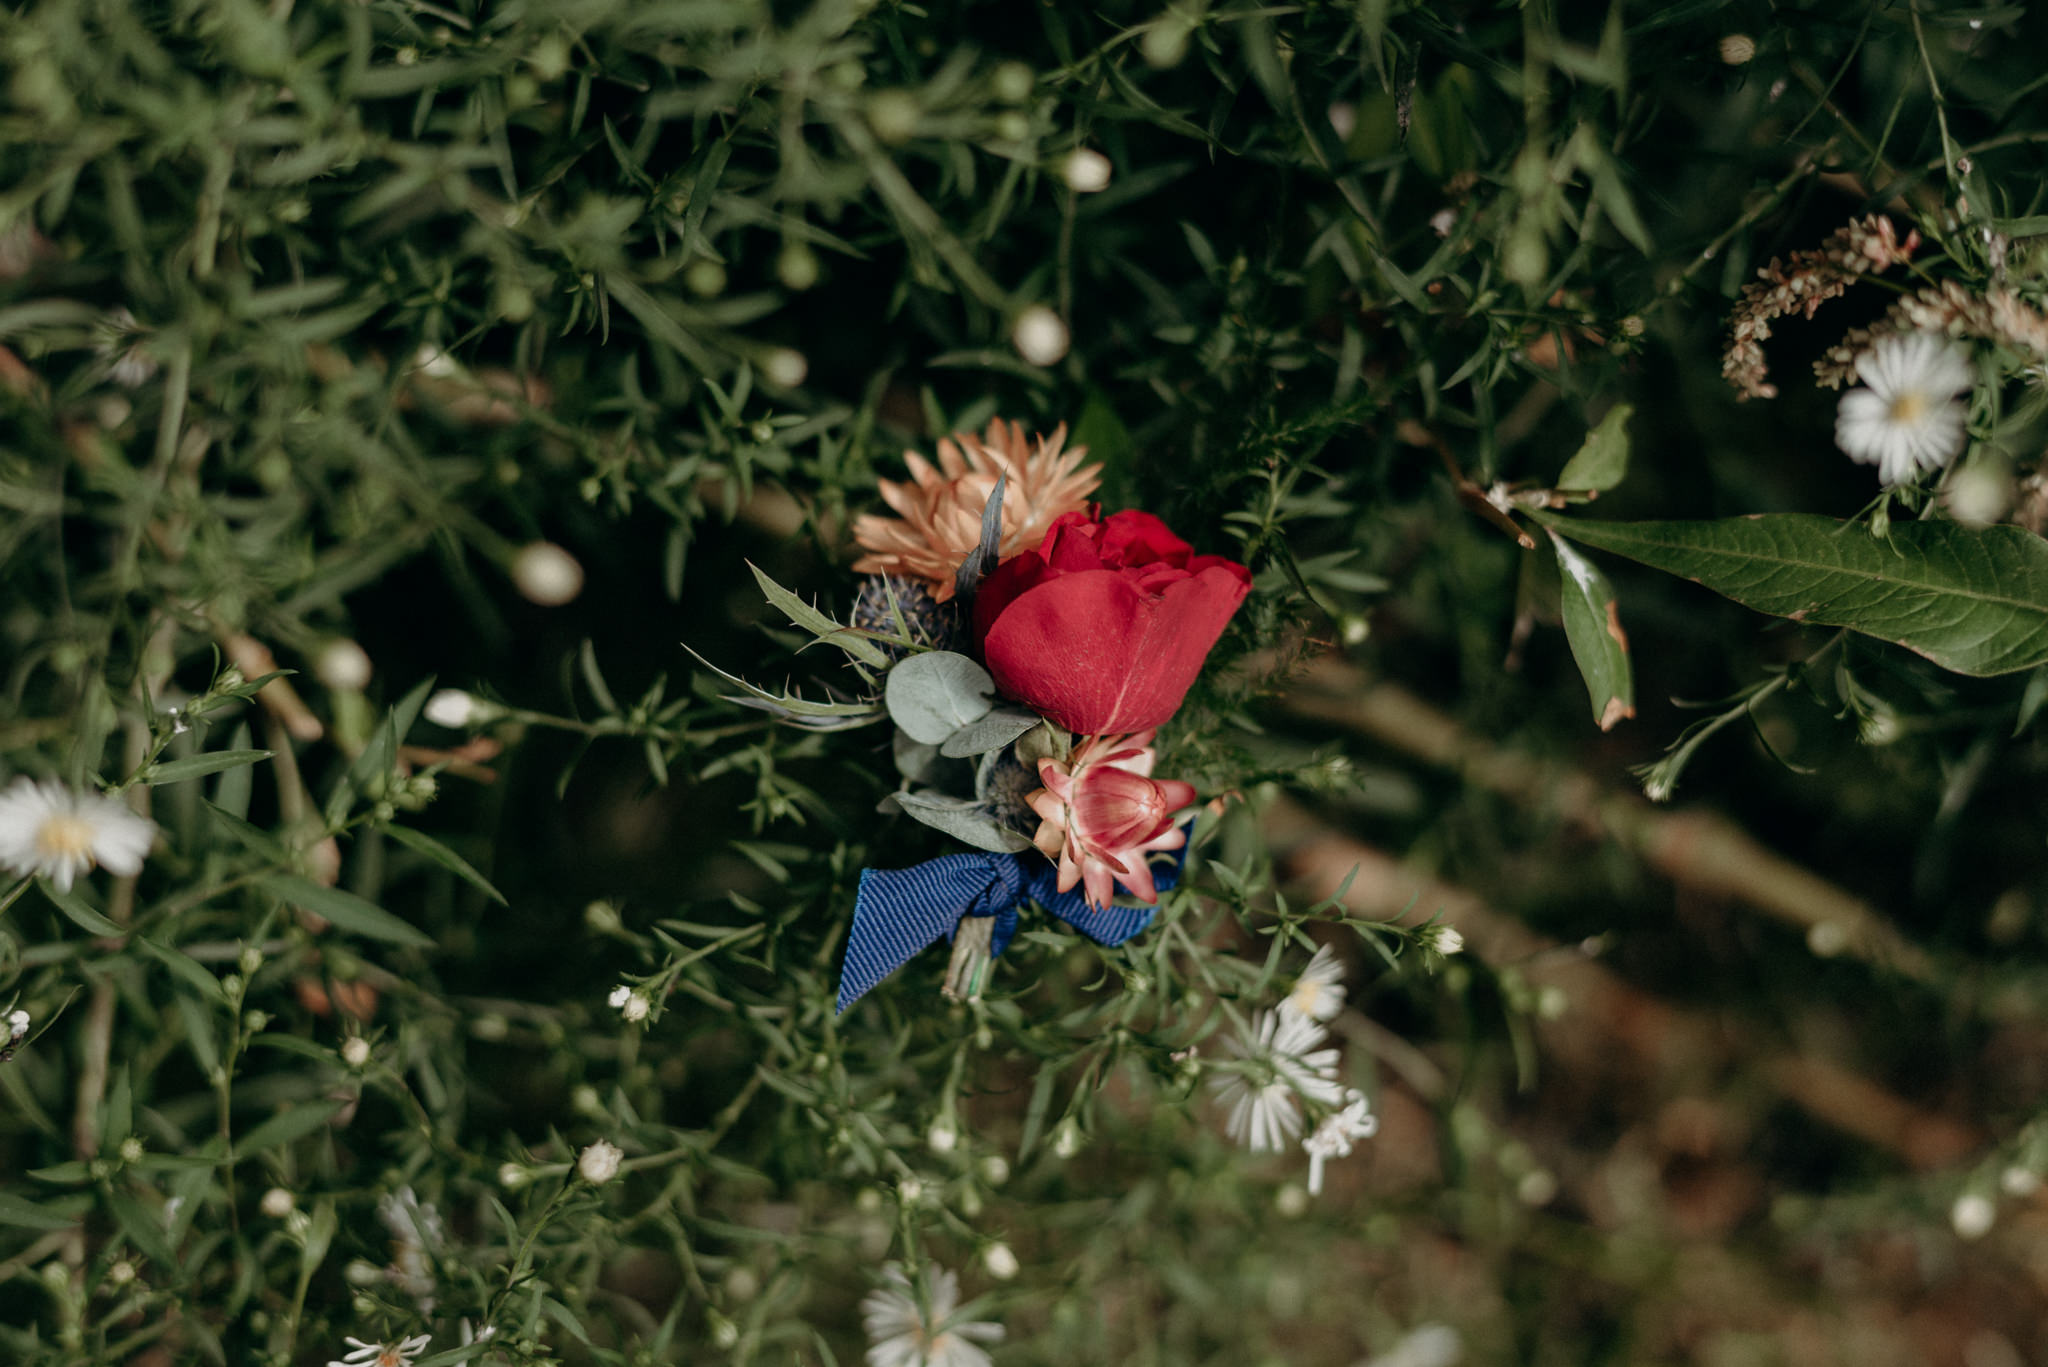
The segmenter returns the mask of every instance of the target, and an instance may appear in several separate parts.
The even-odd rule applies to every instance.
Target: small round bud
[[[613,933],[620,929],[622,923],[618,911],[609,903],[602,900],[590,902],[584,909],[584,920],[588,928],[599,933]],[[614,1007],[620,1003],[613,1002]]]
[[[428,700],[423,710],[425,718],[434,725],[456,730],[465,729],[481,720],[481,709],[477,699],[465,691],[453,689],[442,689],[434,693]]]
[[[1291,1182],[1282,1186],[1275,1196],[1275,1207],[1281,1215],[1287,1218],[1297,1218],[1306,1212],[1309,1205],[1309,1197],[1307,1192],[1297,1184]]]
[[[1094,193],[1106,189],[1111,182],[1113,167],[1106,155],[1092,149],[1082,148],[1071,152],[1062,164],[1061,174],[1068,187],[1078,193]]]
[[[1080,1152],[1084,1144],[1084,1137],[1080,1128],[1072,1119],[1063,1121],[1056,1134],[1053,1146],[1054,1154],[1062,1160],[1070,1159]]]
[[[502,1163],[497,1174],[498,1184],[509,1191],[515,1191],[526,1185],[531,1179],[531,1172],[522,1165],[510,1162]]]
[[[364,1259],[352,1259],[344,1269],[344,1277],[351,1285],[362,1287],[377,1285],[384,1280],[384,1269]]]
[[[808,360],[802,353],[790,348],[778,348],[767,355],[762,362],[761,369],[770,382],[786,388],[793,388],[802,384],[808,375]]]
[[[991,1187],[999,1187],[1007,1181],[1010,1175],[1010,1166],[1005,1158],[999,1155],[990,1155],[982,1160],[980,1167],[983,1180]]]
[[[739,1266],[732,1269],[726,1277],[723,1284],[726,1295],[736,1302],[749,1302],[759,1294],[760,1286],[759,1278],[753,1270],[745,1266]]]
[[[984,1265],[990,1275],[998,1280],[1005,1281],[1012,1279],[1018,1274],[1020,1267],[1017,1257],[1005,1242],[995,1242],[984,1248],[982,1256]]]
[[[715,1309],[709,1309],[706,1313],[712,1332],[712,1338],[715,1346],[722,1350],[729,1350],[737,1345],[740,1335],[738,1327],[732,1320]]]
[[[706,259],[699,259],[691,264],[684,272],[684,283],[691,292],[701,297],[712,297],[721,294],[727,286],[727,270],[720,263]]]
[[[1718,45],[1719,56],[1723,63],[1732,66],[1746,65],[1756,57],[1757,46],[1753,38],[1746,34],[1734,33],[1722,37]]]
[[[338,691],[361,691],[369,682],[372,675],[372,664],[366,651],[354,640],[344,638],[331,641],[321,649],[315,661],[315,675],[323,685]]]
[[[1150,66],[1163,69],[1177,66],[1186,56],[1193,27],[1185,20],[1170,12],[1145,29],[1140,41],[1140,51],[1143,58]]]
[[[2041,1178],[2030,1169],[2016,1165],[2007,1167],[2001,1174],[2000,1187],[2007,1195],[2017,1198],[2030,1197],[2041,1188]]]
[[[1976,1240],[1988,1233],[1996,1221],[1996,1207],[1988,1197],[1975,1193],[1969,1193],[1957,1198],[1951,1210],[1951,1224],[1957,1236],[1965,1240]]]
[[[122,1141],[119,1147],[119,1156],[126,1163],[139,1162],[145,1155],[146,1149],[142,1140],[135,1136],[130,1136]]]
[[[116,1261],[108,1270],[108,1281],[115,1286],[123,1286],[133,1281],[137,1274],[133,1264],[124,1258]]]
[[[951,1153],[956,1148],[959,1136],[957,1128],[950,1117],[943,1117],[932,1124],[927,1133],[927,1146],[932,1153],[943,1156]]]
[[[577,1169],[582,1178],[594,1185],[606,1184],[617,1175],[623,1156],[622,1150],[606,1141],[599,1140],[584,1148],[578,1158]]]
[[[264,1192],[259,1202],[259,1208],[262,1214],[271,1219],[282,1219],[289,1215],[295,1207],[295,1198],[291,1192],[281,1187],[273,1187]]]
[[[512,578],[519,592],[532,602],[544,606],[559,606],[575,599],[583,588],[584,572],[578,561],[564,549],[550,542],[541,541],[528,544],[516,554],[512,567]]]
[[[991,83],[992,91],[998,99],[1011,104],[1021,103],[1029,98],[1035,85],[1035,75],[1031,68],[1020,62],[1010,60],[998,66],[992,74]]]
[[[371,1047],[368,1041],[360,1036],[351,1036],[342,1043],[340,1050],[341,1057],[346,1065],[353,1069],[360,1069],[368,1062],[371,1055]]]
[[[1850,937],[1846,928],[1836,921],[1823,921],[1811,926],[1806,937],[1809,951],[1819,958],[1834,958],[1849,947]]]
[[[245,945],[238,955],[237,966],[244,975],[253,976],[261,967],[264,961],[264,957],[260,948],[254,945]]]
[[[915,98],[903,91],[890,90],[878,92],[869,100],[867,112],[869,124],[884,142],[901,144],[915,135],[921,118],[921,111]]]
[[[783,248],[777,259],[777,274],[784,287],[797,291],[808,290],[818,282],[821,274],[821,266],[815,254],[803,243],[793,242]]]
[[[1524,1174],[1517,1183],[1516,1190],[1517,1199],[1530,1208],[1538,1208],[1548,1205],[1555,1197],[1558,1189],[1555,1177],[1545,1169],[1535,1168]]]
[[[915,1206],[922,1198],[924,1190],[922,1181],[913,1176],[903,1178],[898,1185],[898,1195],[900,1203],[905,1206]]]
[[[479,1016],[471,1022],[470,1030],[473,1037],[488,1042],[503,1041],[509,1035],[509,1023],[504,1016],[494,1013],[488,1013]]]
[[[1070,344],[1069,329],[1056,313],[1042,305],[1032,305],[1021,312],[1012,329],[1012,342],[1024,360],[1035,366],[1051,366],[1066,355]]]

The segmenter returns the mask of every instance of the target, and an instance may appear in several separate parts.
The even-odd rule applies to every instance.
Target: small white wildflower
[[[1066,184],[1077,193],[1094,193],[1106,189],[1112,178],[1113,166],[1105,155],[1092,149],[1082,148],[1071,152],[1062,164],[1061,173]]]
[[[351,1036],[343,1042],[340,1048],[341,1058],[348,1067],[358,1069],[364,1066],[370,1058],[371,1050],[369,1042],[361,1036]]]
[[[959,1135],[957,1127],[949,1117],[943,1117],[931,1124],[926,1137],[927,1146],[932,1153],[943,1156],[952,1152],[957,1145]]]
[[[55,781],[34,781],[22,776],[0,792],[0,864],[17,874],[47,877],[61,892],[69,892],[77,876],[97,864],[122,877],[138,873],[158,831],[154,823],[130,810],[121,800],[100,794],[75,791]]]
[[[631,1023],[644,1020],[650,1012],[650,1002],[645,995],[623,984],[614,989],[607,999],[609,1006],[620,1011],[624,1019]]]
[[[511,572],[514,583],[520,593],[534,603],[546,606],[560,606],[578,597],[584,582],[584,573],[580,564],[569,552],[551,542],[540,541],[527,544],[515,555]]]
[[[1957,1198],[1951,1210],[1951,1224],[1957,1236],[1965,1240],[1977,1240],[1990,1231],[1996,1219],[1996,1207],[1990,1199],[1980,1194],[1970,1193]]]
[[[906,1207],[916,1205],[923,1196],[923,1185],[921,1179],[912,1176],[901,1179],[898,1185],[899,1202]]]
[[[273,1187],[265,1191],[259,1202],[259,1208],[262,1214],[272,1219],[283,1219],[295,1209],[295,1198],[291,1192],[281,1187]]]
[[[131,1135],[121,1141],[117,1151],[122,1162],[131,1163],[139,1162],[146,1154],[146,1147],[142,1139]]]
[[[108,1270],[108,1279],[114,1285],[121,1286],[133,1281],[136,1276],[136,1271],[132,1263],[124,1258],[115,1262]]]
[[[610,1181],[618,1173],[623,1154],[622,1150],[606,1141],[599,1140],[586,1147],[579,1156],[577,1165],[579,1174],[587,1181],[596,1186]]]
[[[8,1037],[6,1043],[11,1045],[23,1039],[28,1033],[31,1023],[30,1013],[22,1009],[17,1009],[10,1012],[6,1019]]]
[[[1372,1137],[1378,1131],[1379,1121],[1371,1112],[1368,1099],[1356,1089],[1346,1089],[1344,1107],[1325,1118],[1302,1144],[1310,1159],[1308,1193],[1320,1196],[1323,1186],[1324,1165],[1329,1158],[1349,1156],[1356,1141]]]
[[[871,1344],[866,1354],[867,1367],[988,1367],[991,1360],[976,1342],[999,1342],[1004,1334],[1003,1326],[990,1322],[953,1322],[959,1295],[957,1275],[947,1270],[931,1268],[921,1296],[917,1295],[900,1264],[890,1262],[882,1269],[883,1286],[869,1293],[861,1303],[863,1324]]]
[[[1456,209],[1446,206],[1435,212],[1429,220],[1430,226],[1437,237],[1442,238],[1449,237],[1458,220],[1458,213]]]
[[[1012,330],[1012,341],[1022,358],[1034,366],[1051,366],[1067,354],[1071,340],[1067,326],[1055,312],[1042,305],[1031,305],[1018,315]]]
[[[1428,947],[1443,956],[1451,956],[1462,952],[1465,942],[1461,932],[1447,924],[1439,923],[1432,928]]]
[[[388,1344],[366,1342],[353,1337],[345,1337],[344,1342],[352,1346],[352,1350],[339,1360],[330,1360],[326,1367],[408,1367],[426,1349],[431,1339],[430,1335],[423,1334]]]
[[[369,683],[373,670],[371,659],[359,643],[351,639],[341,638],[328,642],[315,659],[315,675],[326,687],[345,692],[361,691]]]
[[[1016,1256],[1007,1244],[999,1241],[986,1246],[982,1255],[984,1266],[993,1278],[1006,1281],[1015,1277],[1021,1269]]]
[[[423,710],[425,718],[433,724],[449,729],[464,729],[480,718],[478,700],[465,691],[454,689],[443,689],[435,692],[428,700]]]
[[[1301,1132],[1298,1094],[1325,1105],[1337,1105],[1344,1092],[1336,1082],[1338,1050],[1321,1048],[1328,1033],[1312,1019],[1285,1011],[1259,1012],[1246,1032],[1226,1038],[1223,1048],[1245,1065],[1214,1077],[1211,1084],[1218,1101],[1230,1110],[1226,1128],[1231,1139],[1259,1152],[1280,1152]]]
[[[1718,52],[1721,60],[1732,67],[1746,65],[1756,57],[1757,46],[1753,38],[1740,32],[1726,35],[1719,41]]]
[[[1947,464],[1965,444],[1967,411],[1956,397],[1972,388],[1975,375],[1961,346],[1929,333],[1911,333],[1882,337],[1856,358],[1855,369],[1864,386],[1845,393],[1837,405],[1836,444],[1855,461],[1877,465],[1881,484],[1894,487]]]
[[[458,370],[457,363],[446,351],[432,344],[423,344],[415,351],[413,368],[432,377],[443,378],[453,376]]]
[[[1341,1012],[1347,994],[1342,982],[1344,969],[1329,945],[1319,947],[1297,980],[1293,989],[1280,1005],[1280,1011],[1320,1022],[1329,1021]]]

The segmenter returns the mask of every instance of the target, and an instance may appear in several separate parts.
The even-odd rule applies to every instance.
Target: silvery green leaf
[[[892,748],[894,761],[900,775],[905,779],[914,783],[927,781],[940,756],[936,745],[916,740],[900,729],[895,732]]]
[[[873,703],[822,703],[809,701],[793,693],[778,695],[759,688],[745,680],[721,670],[685,644],[684,649],[713,674],[745,691],[743,696],[721,695],[725,700],[762,710],[807,729],[825,731],[851,728],[879,719],[881,712]]]
[[[884,697],[891,718],[916,741],[940,745],[960,729],[979,720],[991,711],[994,682],[985,669],[966,657],[955,653],[932,651],[907,658],[888,672]]]
[[[980,803],[935,792],[899,792],[894,796],[901,809],[920,822],[946,833],[976,848],[995,853],[1012,853],[1031,848],[1031,842],[1020,834],[998,823]]]
[[[948,757],[960,758],[983,754],[1007,746],[1039,723],[1041,719],[1037,714],[1018,708],[1000,707],[955,732],[941,744],[940,753]]]

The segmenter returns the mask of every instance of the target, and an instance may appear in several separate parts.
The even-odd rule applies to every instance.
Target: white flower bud
[[[1032,365],[1044,367],[1054,364],[1068,353],[1070,338],[1067,326],[1051,309],[1041,305],[1031,305],[1019,315],[1013,327],[1012,341],[1022,358]]]
[[[512,578],[519,592],[531,601],[544,606],[560,606],[576,598],[583,587],[584,573],[580,564],[569,552],[550,542],[541,541],[528,544],[517,553],[512,564]]]
[[[927,1134],[927,1145],[931,1152],[937,1155],[948,1155],[956,1148],[959,1136],[957,1128],[950,1117],[943,1117],[933,1123]]]
[[[1753,38],[1740,32],[1723,36],[1718,45],[1718,52],[1721,60],[1726,64],[1732,66],[1746,65],[1756,57],[1757,46]]]
[[[1077,193],[1093,193],[1106,189],[1111,180],[1113,169],[1110,160],[1101,153],[1092,149],[1080,148],[1069,154],[1062,165],[1061,172],[1065,183]]]
[[[343,638],[332,641],[322,648],[315,661],[315,674],[322,684],[337,691],[361,691],[369,682],[372,675],[372,664],[365,650],[354,640]]]
[[[111,1283],[117,1286],[125,1285],[134,1280],[136,1276],[136,1271],[132,1263],[125,1259],[120,1259],[108,1269],[108,1278]]]
[[[1084,1138],[1079,1126],[1070,1119],[1063,1122],[1056,1134],[1053,1147],[1055,1155],[1062,1160],[1070,1159],[1080,1152],[1083,1146]]]
[[[905,1206],[915,1206],[923,1197],[923,1185],[920,1179],[913,1177],[905,1177],[898,1183],[898,1195],[900,1203]]]
[[[289,1215],[295,1207],[295,1198],[291,1192],[281,1187],[272,1187],[265,1192],[259,1201],[259,1208],[262,1214],[272,1219],[282,1219]]]
[[[472,695],[462,690],[442,689],[434,693],[425,704],[423,714],[430,723],[450,729],[465,729],[478,719],[479,709],[477,701]]]
[[[1021,1269],[1017,1257],[1005,1242],[997,1242],[989,1245],[982,1253],[984,1265],[991,1276],[998,1280],[1006,1281],[1015,1277]]]
[[[2008,1195],[2018,1198],[2023,1198],[2033,1195],[2041,1186],[2041,1178],[2030,1169],[2015,1165],[2006,1168],[2001,1174],[2000,1183],[2002,1190]]]
[[[762,371],[772,383],[787,388],[792,388],[802,384],[808,373],[808,360],[802,353],[790,348],[778,348],[767,355],[762,362]]]
[[[606,1141],[601,1140],[593,1143],[582,1151],[578,1159],[578,1172],[585,1180],[596,1186],[610,1181],[617,1175],[623,1155],[622,1150]]]
[[[1980,1194],[1970,1193],[1957,1198],[1951,1210],[1951,1224],[1957,1236],[1965,1240],[1976,1240],[1988,1233],[1996,1220],[1996,1208],[1990,1199]]]
[[[17,1009],[9,1013],[6,1019],[7,1035],[7,1043],[11,1044],[17,1042],[26,1036],[32,1023],[29,1011]]]
[[[498,1183],[508,1191],[517,1190],[526,1185],[531,1179],[531,1173],[522,1165],[510,1162],[502,1163],[497,1174]]]
[[[1001,1155],[990,1155],[981,1162],[981,1172],[984,1181],[991,1187],[1001,1186],[1007,1181],[1010,1174],[1010,1165]]]
[[[369,1061],[371,1050],[369,1042],[361,1036],[351,1036],[342,1043],[340,1053],[345,1064],[352,1069],[360,1069]]]

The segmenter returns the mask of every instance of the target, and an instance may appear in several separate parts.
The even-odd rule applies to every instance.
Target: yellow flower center
[[[1894,398],[1888,406],[1887,415],[1892,422],[1902,424],[1917,423],[1925,417],[1929,406],[1925,395],[1917,391],[1907,391]]]
[[[36,839],[37,851],[46,857],[72,859],[89,857],[93,842],[94,829],[90,822],[74,813],[50,816],[38,829]]]

